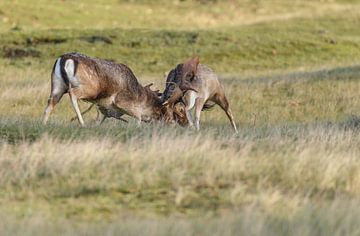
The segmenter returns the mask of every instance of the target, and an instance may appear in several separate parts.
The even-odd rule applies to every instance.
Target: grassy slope
[[[352,63],[359,55],[360,31],[357,26],[360,21],[360,17],[345,17],[310,19],[294,19],[284,22],[278,21],[254,25],[210,30],[163,30],[133,29],[75,30],[31,31],[33,32],[19,31],[3,34],[0,41],[3,48],[2,53],[3,58],[9,58],[16,57],[16,50],[23,50],[24,54],[29,56],[25,62],[5,61],[5,63],[12,63],[18,66],[30,61],[37,67],[42,66],[51,67],[54,59],[66,51],[79,51],[94,56],[120,61],[129,65],[138,73],[143,74],[154,73],[160,75],[178,63],[195,54],[200,55],[204,63],[211,65],[218,73],[235,74],[249,70],[265,71],[269,70],[316,66],[327,64]]]
[[[198,235],[211,233],[229,235],[241,232],[247,234],[250,227],[254,234],[281,235],[358,234],[357,227],[360,176],[359,153],[359,119],[355,115],[359,113],[359,65],[360,54],[359,6],[357,1],[332,1],[328,3],[317,1],[278,1],[276,5],[268,1],[228,1],[224,4],[215,3],[152,1],[107,1],[105,5],[94,1],[61,1],[50,4],[44,0],[30,6],[28,0],[16,1],[1,1],[0,6],[0,69],[1,91],[0,118],[0,212],[0,234],[26,233],[32,236],[49,232],[61,234],[96,234],[106,232],[110,234],[139,234],[145,229],[155,235],[182,234]],[[100,127],[79,128],[77,124],[69,124],[68,120],[74,114],[66,98],[55,110],[49,126],[42,126],[39,120],[49,92],[49,71],[55,58],[66,51],[78,51],[94,56],[116,60],[130,65],[142,82],[154,80],[160,89],[163,85],[163,73],[192,54],[199,54],[203,61],[215,69],[222,79],[241,130],[239,135],[233,135],[225,116],[218,108],[203,114],[203,129],[200,133],[176,127],[166,127],[156,124],[138,127],[131,121],[129,125],[110,120]],[[25,57],[11,58],[12,54]],[[89,122],[93,114],[86,117]]]

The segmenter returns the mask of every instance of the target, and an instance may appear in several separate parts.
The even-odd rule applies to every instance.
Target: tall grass
[[[336,236],[349,235],[356,235],[360,234],[358,225],[359,205],[359,201],[351,201],[347,202],[339,201],[317,207],[311,204],[307,204],[291,218],[282,219],[266,214],[255,207],[249,207],[240,212],[221,216],[216,218],[205,216],[198,218],[184,218],[175,216],[154,218],[123,215],[118,216],[114,221],[106,223],[77,223],[63,218],[50,221],[42,216],[29,217],[24,219],[10,219],[7,217],[0,217],[0,234],[5,235],[41,235],[45,234],[58,235],[144,235],[187,235],[191,236],[200,235],[272,235],[276,236],[289,235],[305,236],[320,235],[332,235]]]
[[[76,234],[80,232],[94,234],[100,231],[112,233],[139,233],[146,229],[154,234],[186,234],[191,235],[212,233],[230,235],[252,229],[255,235],[301,234],[306,235],[334,233],[339,235],[345,231],[356,236],[357,200],[360,195],[360,161],[358,157],[360,142],[357,117],[337,124],[311,124],[300,126],[288,125],[275,127],[243,128],[240,135],[227,134],[215,129],[198,132],[172,130],[155,125],[148,127],[145,132],[132,132],[126,139],[120,140],[106,134],[101,134],[69,140],[56,138],[54,132],[43,136],[30,143],[25,140],[15,145],[5,142],[0,145],[0,196],[1,212],[10,213],[8,217],[3,216],[7,226],[4,232],[13,232],[34,223],[40,226],[32,228],[30,235],[43,230],[55,230],[59,233]],[[51,224],[43,221],[62,218],[64,222]],[[164,214],[177,215],[181,218],[163,219]],[[69,217],[78,221],[77,225],[65,219]],[[207,215],[206,219],[199,219],[201,215]],[[92,227],[90,222],[97,222]]]

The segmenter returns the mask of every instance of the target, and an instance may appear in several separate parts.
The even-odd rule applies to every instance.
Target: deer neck
[[[162,117],[162,101],[154,92],[147,88],[143,87],[143,91],[139,94],[138,98],[139,105],[140,103],[142,108],[142,112],[141,112],[143,117],[147,117],[149,119],[156,120],[160,120]]]

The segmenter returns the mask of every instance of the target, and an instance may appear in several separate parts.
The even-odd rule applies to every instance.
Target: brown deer
[[[118,111],[113,110],[109,110],[102,108],[104,107],[96,106],[95,105],[95,103],[91,103],[91,104],[85,111],[81,112],[81,114],[82,116],[87,113],[95,106],[96,107],[97,116],[95,122],[97,125],[101,125],[107,117],[108,118],[115,118],[127,123],[128,121],[122,117],[124,114]],[[70,118],[70,120],[71,122],[77,120],[77,116]],[[145,86],[145,88],[147,87],[149,88],[154,84],[152,83],[149,84]],[[159,96],[163,95],[157,90],[158,96]]]
[[[195,126],[198,131],[200,127],[200,115],[202,110],[212,107],[211,102],[219,105],[225,112],[235,132],[237,133],[237,129],[232,112],[229,106],[229,103],[225,95],[224,88],[220,83],[216,74],[207,66],[199,63],[199,57],[196,56],[188,60],[182,64],[178,64],[175,69],[171,70],[168,75],[166,81],[166,87],[161,98],[165,101],[164,104],[168,104],[168,100],[171,96],[171,100],[183,100],[186,107],[186,115],[189,125],[193,126],[191,111],[195,107]],[[191,90],[187,89],[189,87],[193,88]],[[184,93],[179,93],[179,89]]]
[[[138,81],[131,69],[123,64],[117,64],[110,61],[95,58],[91,58],[81,54],[75,53],[70,53],[60,56],[55,62],[51,76],[51,91],[48,103],[45,109],[43,122],[46,124],[54,107],[60,100],[65,93],[69,93],[71,102],[81,126],[85,125],[78,104],[79,99],[95,104],[104,116],[119,118],[124,114],[134,117],[140,122],[143,121],[147,122],[155,120],[163,120],[172,122],[174,119],[173,100],[170,95],[170,101],[164,105],[164,100],[161,99],[156,91],[152,91],[149,86],[142,86]],[[192,88],[185,85],[181,87],[184,91]]]

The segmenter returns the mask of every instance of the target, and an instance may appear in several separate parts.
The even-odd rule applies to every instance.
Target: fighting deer
[[[235,132],[237,133],[237,129],[232,112],[229,106],[229,103],[225,95],[224,88],[220,83],[216,74],[206,65],[200,64],[199,57],[196,56],[188,60],[184,64],[179,64],[173,69],[169,73],[166,80],[166,87],[161,98],[165,101],[164,104],[168,104],[168,100],[171,96],[171,100],[183,100],[185,104],[186,115],[189,125],[193,127],[193,123],[191,111],[194,107],[195,119],[195,126],[198,131],[200,127],[200,115],[202,110],[212,107],[211,101],[219,105],[225,112]],[[188,87],[191,87],[191,90],[187,89]],[[179,92],[180,89],[183,93]]]
[[[70,53],[60,56],[55,62],[52,70],[51,79],[51,92],[44,113],[43,123],[46,124],[54,107],[60,100],[65,93],[69,93],[71,103],[81,125],[84,126],[84,121],[78,105],[79,99],[95,104],[104,116],[120,118],[124,113],[137,119],[139,123],[142,121],[148,122],[154,120],[163,120],[172,122],[175,115],[173,109],[174,105],[170,96],[170,102],[165,104],[156,91],[152,91],[149,86],[142,86],[138,81],[134,74],[129,67],[123,64],[117,64],[103,59],[93,58],[77,53]],[[186,84],[182,86],[183,91],[188,89]]]
[[[97,117],[95,121],[95,122],[97,125],[101,125],[107,117],[108,118],[114,118],[118,119],[127,123],[128,121],[121,117],[124,114],[118,111],[105,109],[103,107],[99,106],[95,106],[95,103],[92,103],[85,111],[81,112],[81,114],[82,116],[90,111],[94,106],[96,107]],[[77,116],[74,117],[70,119],[71,122],[77,120]],[[146,85],[145,88],[149,88],[154,84],[152,83]],[[159,96],[163,95],[161,94],[158,89],[157,91],[155,91],[158,95]]]

